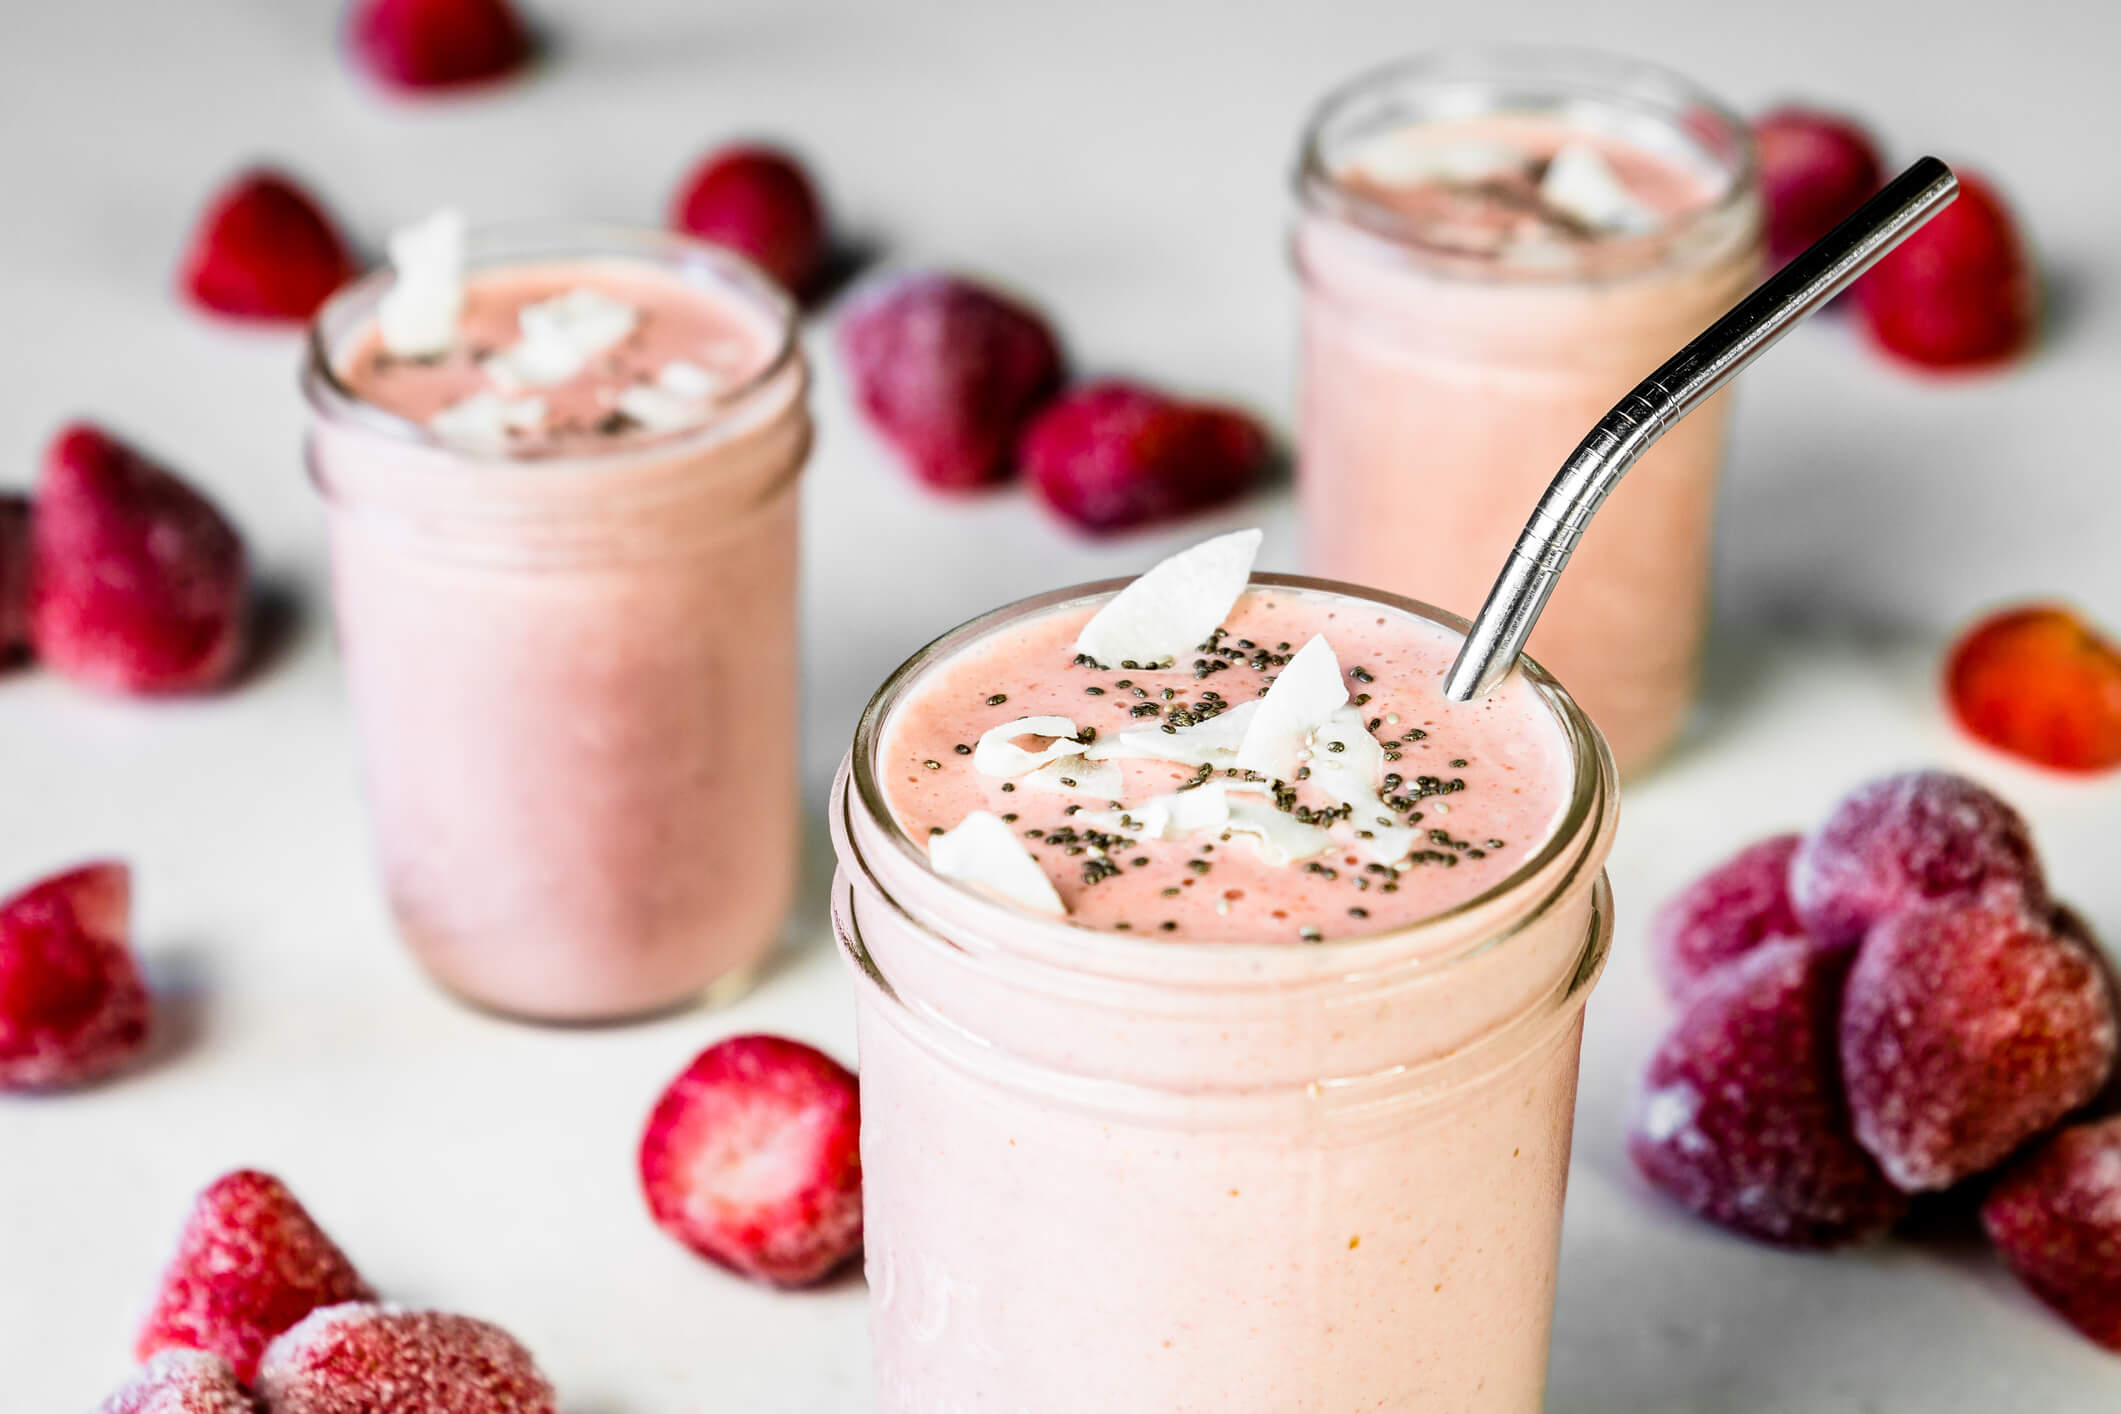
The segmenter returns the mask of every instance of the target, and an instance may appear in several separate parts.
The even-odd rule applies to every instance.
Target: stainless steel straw
[[[1491,690],[1513,667],[1585,528],[1623,474],[1676,422],[1692,411],[1799,322],[1820,308],[1954,198],[1959,182],[1945,163],[1924,156],[1816,243],[1801,253],[1626,395],[1579,444],[1545,491],[1472,626],[1444,685],[1447,698],[1466,702]]]

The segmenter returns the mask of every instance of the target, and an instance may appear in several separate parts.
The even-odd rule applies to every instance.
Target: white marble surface
[[[310,178],[372,245],[386,225],[452,199],[479,216],[653,220],[695,150],[736,133],[783,134],[811,151],[848,226],[885,241],[893,261],[959,263],[1023,285],[1052,306],[1085,367],[1139,370],[1288,413],[1293,296],[1282,253],[1287,162],[1306,100],[1345,73],[1406,48],[1481,38],[1599,41],[1679,65],[1749,106],[1792,91],[1861,101],[1903,154],[1924,146],[2001,172],[2028,215],[2055,280],[2054,334],[2039,358],[2007,378],[1932,385],[1885,370],[1837,326],[1804,329],[1746,381],[1727,505],[1714,681],[1697,742],[1629,798],[1612,874],[1623,912],[1615,959],[1591,1011],[1550,1406],[1558,1414],[1976,1414],[2114,1409],[2121,1371],[2022,1296],[1975,1244],[1895,1245],[1831,1259],[1784,1256],[1721,1237],[1647,1198],[1630,1177],[1617,1134],[1629,1086],[1662,1020],[1640,944],[1645,911],[1718,849],[1806,819],[1858,777],[1910,762],[1949,762],[1998,783],[2032,814],[2061,890],[2121,937],[2121,789],[2046,782],[1952,740],[1930,683],[1941,637],[1993,598],[2063,593],[2121,623],[2115,470],[2121,370],[2121,186],[2097,177],[2108,140],[2083,126],[2103,102],[2121,29],[2113,7],[2049,0],[1997,6],[1889,0],[1785,0],[1773,6],[1502,0],[1450,10],[1388,3],[839,3],[594,0],[543,4],[557,57],[531,81],[469,103],[391,105],[350,82],[333,55],[330,0],[14,4],[0,29],[0,387],[0,481],[22,483],[59,419],[93,413],[178,461],[235,511],[266,574],[300,601],[300,635],[267,675],[226,699],[155,707],[94,700],[42,675],[0,681],[0,883],[106,851],[138,866],[140,940],[174,1023],[153,1067],[88,1095],[0,1105],[0,1409],[85,1410],[124,1372],[133,1325],[193,1189],[238,1163],[281,1171],[384,1288],[499,1318],[536,1348],[576,1414],[800,1414],[868,1409],[861,1286],[772,1296],[697,1264],[649,1228],[631,1181],[636,1126],[663,1079],[717,1034],[766,1027],[851,1050],[848,990],[826,945],[815,886],[780,967],[740,1006],[627,1030],[553,1034],[469,1015],[430,991],[392,944],[369,876],[339,679],[322,613],[320,515],[299,473],[293,340],[208,326],[167,297],[176,247],[208,187],[244,160],[270,156]],[[919,498],[848,415],[841,378],[821,357],[821,438],[808,489],[806,772],[816,800],[868,689],[908,650],[947,624],[1018,594],[1137,567],[1200,528],[1094,546],[1069,538],[1018,496],[947,506]],[[1270,526],[1269,567],[1291,566],[1290,512],[1279,494],[1237,516]]]

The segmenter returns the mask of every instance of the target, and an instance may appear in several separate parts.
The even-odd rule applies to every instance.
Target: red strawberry
[[[316,201],[285,175],[258,168],[244,174],[215,194],[195,229],[179,275],[182,288],[198,306],[213,312],[242,320],[305,322],[339,286],[356,274],[354,260],[333,222]]]
[[[509,75],[528,63],[533,53],[532,38],[508,0],[358,0],[349,13],[347,35],[354,58],[380,83],[406,91],[433,90],[483,83]]]
[[[1176,518],[1242,496],[1262,476],[1272,448],[1269,437],[1257,420],[1232,409],[1177,401],[1157,391],[1127,382],[1103,381],[1075,388],[1048,406],[1025,431],[1020,460],[1038,492],[1055,511],[1082,528],[1097,532],[1125,529]]]
[[[125,864],[102,861],[45,879],[0,904],[0,1090],[36,1091],[75,1087],[103,1077],[133,1058],[147,1040],[152,1005],[129,945],[130,875]]]
[[[816,189],[801,165],[787,153],[765,146],[732,146],[708,155],[690,175],[675,200],[670,221],[675,228],[748,257],[792,293],[801,294],[817,276],[826,250],[826,220]]]
[[[556,1394],[527,1351],[500,1327],[464,1316],[353,1303],[317,1310],[271,1343],[255,1384],[273,1414],[555,1414]]]
[[[253,1381],[268,1343],[316,1308],[370,1298],[373,1294],[345,1256],[281,1182],[268,1174],[247,1170],[230,1173],[215,1181],[197,1198],[135,1346],[140,1359],[171,1348],[207,1350],[227,1359],[245,1383]]]
[[[1770,939],[1799,937],[1804,934],[1790,903],[1788,888],[1789,863],[1801,837],[1787,833],[1759,841],[1715,867],[1668,901],[1650,921],[1650,947],[1653,961],[1669,993],[1676,997],[1712,971]]]
[[[155,694],[206,689],[226,679],[239,663],[246,640],[248,595],[246,556],[240,538],[213,505],[178,477],[91,423],[64,428],[47,449],[33,525],[31,607],[33,636],[39,657],[74,680],[112,693]]]
[[[2031,258],[2008,208],[1987,181],[1962,169],[1959,197],[1871,270],[1855,286],[1856,299],[1872,340],[1888,352],[1917,366],[1952,368],[1995,363],[2016,355],[2031,342],[2037,320],[2037,284]]]
[[[31,540],[31,512],[28,498],[10,493],[0,493],[0,666],[19,656],[28,648],[30,633],[29,589]]]
[[[157,1355],[99,1407],[97,1414],[255,1414],[256,1407],[227,1362],[214,1354],[186,1350],[170,1350]]]
[[[2117,1048],[2115,1005],[2101,964],[2086,948],[2015,906],[1964,904],[1918,909],[1885,920],[1863,942],[1848,982],[1839,1027],[1839,1049],[1856,1135],[1896,1185],[1907,1191],[1938,1190],[1983,1172],[2093,1098],[2106,1082]]]
[[[799,1042],[760,1034],[727,1039],[703,1051],[665,1091],[650,1118],[639,1151],[640,1178],[652,1213],[660,1227],[700,1254],[738,1273],[782,1286],[802,1286],[827,1275],[860,1250],[862,1228],[858,1090],[855,1076],[825,1054]]]
[[[1817,950],[1802,940],[1771,940],[1702,979],[1684,998],[1685,1011],[1651,1057],[1629,1143],[1630,1156],[1652,1186],[1705,1219],[1757,1240],[1800,1248],[1839,1246],[1881,1233],[1905,1211],[1906,1199],[1892,1188],[1850,1131],[1835,1064],[1835,1016],[1846,957]]]
[[[2033,604],[1990,615],[1964,633],[1949,653],[1945,674],[1946,699],[1957,721],[1972,735],[1997,749],[2057,770],[2095,773],[2121,767],[2121,647],[2068,608]]]
[[[839,343],[861,408],[924,482],[940,490],[964,490],[1000,482],[1013,473],[1017,438],[1025,423],[1059,388],[1063,355],[1042,315],[984,288],[951,276],[931,272],[883,284],[857,298],[839,324]]]
[[[2017,903],[2033,913],[2046,908],[2046,884],[2024,820],[2006,803],[1971,780],[1940,771],[1918,771],[1873,780],[1844,796],[1824,822],[1805,837],[1790,863],[1790,890],[1796,913],[1814,939],[1825,948],[1853,947],[1875,923],[1893,914],[1931,902],[1990,899]]]
[[[2008,1265],[2033,1292],[2095,1343],[2121,1354],[2121,1116],[2060,1131],[2010,1170],[1989,1194],[1982,1207],[1983,1226]]]
[[[1768,251],[1771,262],[1778,267],[1819,239],[1883,186],[1885,173],[1875,142],[1865,130],[1845,116],[1790,105],[1765,114],[1754,123],[1765,203]]]

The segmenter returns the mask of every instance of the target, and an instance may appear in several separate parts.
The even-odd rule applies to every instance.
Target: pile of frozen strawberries
[[[1629,1145],[1636,1165],[1657,1189],[1704,1218],[1758,1240],[1809,1249],[1844,1245],[1885,1232],[1924,1194],[1964,1193],[2005,1262],[2040,1297],[2095,1342],[2121,1351],[2121,1083],[2113,1084],[2120,1026],[2115,978],[2083,920],[2052,899],[2026,825],[2011,807],[1973,782],[1939,771],[1881,778],[1847,795],[1811,833],[1764,839],[1711,871],[1669,902],[1652,925],[1655,961],[1680,1013],[1649,1062]]]

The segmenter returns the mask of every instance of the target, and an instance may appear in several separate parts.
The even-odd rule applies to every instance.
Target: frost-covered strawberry
[[[156,1355],[98,1408],[97,1414],[255,1414],[255,1405],[228,1363],[216,1354],[189,1350],[172,1350]]]
[[[271,1343],[254,1384],[273,1414],[555,1414],[556,1394],[525,1348],[500,1327],[465,1316],[354,1303],[316,1310]]]
[[[47,448],[32,523],[31,628],[37,654],[48,666],[79,683],[113,693],[160,694],[203,690],[221,684],[239,665],[248,638],[248,560],[240,537],[214,505],[175,474],[93,424],[78,423],[64,429]]]
[[[533,54],[533,40],[509,0],[357,0],[348,13],[348,41],[355,60],[374,78],[387,86],[406,91],[448,89],[490,82],[504,77],[527,65]]]
[[[152,1006],[129,943],[130,874],[122,863],[102,862],[77,868],[34,884],[0,904],[0,1090],[41,1091],[79,1086],[100,1079],[134,1059],[147,1041]]]
[[[1789,864],[1801,837],[1787,833],[1759,841],[1717,865],[1668,901],[1651,919],[1649,940],[1653,962],[1668,992],[1676,997],[1703,977],[1766,941],[1803,936],[1788,891]]]
[[[1822,237],[1883,186],[1885,171],[1874,139],[1849,117],[1800,106],[1785,106],[1765,114],[1753,124],[1766,209],[1767,242],[1771,263],[1779,266]]]
[[[885,282],[859,295],[839,323],[838,340],[859,405],[870,422],[926,485],[951,492],[973,489],[1005,481],[1015,470],[1016,442],[1025,423],[1058,389],[1064,372],[1060,345],[1041,313],[979,285],[944,273],[924,273]]]
[[[1701,980],[1683,997],[1683,1012],[1651,1057],[1629,1139],[1629,1153],[1651,1186],[1700,1216],[1748,1237],[1785,1246],[1808,1248],[1840,1246],[1883,1232],[1906,1209],[1906,1198],[1890,1185],[1850,1131],[1835,1056],[1835,1021],[1846,958],[1788,939],[1764,942]]]
[[[1817,943],[1830,949],[1855,946],[1872,926],[1887,917],[1927,903],[1963,900],[2015,903],[2034,913],[2046,909],[2044,878],[2025,822],[2009,805],[1971,780],[1940,771],[1917,771],[1871,781],[1845,796],[1822,824],[1806,835],[1791,861],[1791,897],[1797,915]]]
[[[733,1037],[707,1049],[667,1088],[651,1115],[639,1152],[640,1179],[654,1218],[668,1233],[704,1256],[746,1276],[784,1286],[806,1285],[831,1273],[860,1250],[862,1227],[858,1089],[855,1075],[816,1049],[789,1039],[759,1035]]]
[[[2114,1063],[2117,1044],[2115,1006],[2103,965],[2082,945],[2014,905],[1959,904],[1911,910],[1881,922],[1862,944],[1848,982],[1839,1025],[1839,1048],[1856,1135],[1896,1185],[1910,1192],[1942,1189],[1987,1170],[2098,1095]]]
[[[1958,198],[1880,262],[1854,286],[1853,296],[1872,341],[1905,362],[1932,369],[1953,369],[1999,363],[2021,353],[2032,341],[2038,320],[2038,281],[2031,254],[2007,205],[1989,182],[1962,168]]]
[[[135,1349],[142,1359],[167,1349],[205,1349],[226,1359],[245,1383],[254,1379],[267,1344],[317,1308],[372,1297],[366,1282],[285,1185],[271,1175],[247,1170],[224,1175],[199,1195],[163,1275]]]
[[[1983,1226],[2007,1264],[2031,1290],[2091,1340],[2121,1354],[2121,1116],[2063,1129],[2008,1170],[1981,1206]]]
[[[1043,410],[1025,431],[1020,454],[1025,473],[1046,503],[1067,520],[1093,533],[1123,530],[1181,517],[1240,497],[1257,483],[1267,467],[1273,445],[1264,427],[1249,415],[1231,408],[1182,401],[1141,385],[1111,379],[1072,389]]]
[[[801,295],[817,277],[827,249],[827,230],[823,205],[807,172],[789,153],[759,145],[739,145],[708,154],[687,179],[675,201],[670,222],[678,229],[746,256],[792,293]]]

